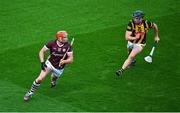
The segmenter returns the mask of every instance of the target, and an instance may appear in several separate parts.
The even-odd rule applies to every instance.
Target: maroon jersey
[[[60,45],[57,44],[57,40],[52,40],[48,42],[45,46],[50,49],[50,55],[48,59],[55,68],[60,69],[64,68],[65,65],[63,65],[59,67],[60,60],[62,59],[64,55],[67,51],[68,49],[68,52],[72,52],[72,48],[69,42],[65,43],[61,43]],[[66,58],[64,59],[67,59],[67,55]]]

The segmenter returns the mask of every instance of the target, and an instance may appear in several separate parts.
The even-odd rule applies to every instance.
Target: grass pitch
[[[4,112],[11,111],[32,111],[41,112],[50,111],[99,111],[128,111],[132,112],[137,111],[180,111],[180,88],[179,84],[180,78],[179,54],[178,49],[180,47],[179,40],[180,13],[178,0],[163,0],[159,1],[155,0],[143,0],[137,1],[133,0],[129,1],[121,0],[80,0],[76,1],[68,0],[65,1],[61,0],[22,0],[0,0],[0,9],[1,13],[0,18],[0,60],[0,87],[0,111]],[[62,29],[66,30],[75,37],[74,47],[74,60],[73,64],[66,66],[65,71],[58,83],[57,87],[53,89],[50,88],[50,77],[48,76],[43,82],[31,100],[27,103],[22,100],[25,93],[30,87],[34,79],[38,76],[40,69],[40,65],[38,55],[40,48],[49,40],[53,39],[55,32]],[[161,40],[156,49],[154,55],[153,64],[147,64],[143,59],[150,51],[153,40],[153,30],[149,31],[147,38],[147,44],[142,53],[137,56],[137,65],[124,73],[124,76],[119,78],[115,76],[115,72],[122,64],[127,57],[126,48],[126,42],[124,38],[124,34],[128,22],[131,18],[131,14],[135,9],[140,9],[144,11],[147,18],[158,24],[159,32],[159,36]]]

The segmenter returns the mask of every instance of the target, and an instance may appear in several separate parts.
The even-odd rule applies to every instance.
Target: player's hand
[[[136,33],[135,35],[136,39],[139,39],[141,37],[141,33]]]
[[[137,39],[141,38],[141,36],[145,35],[145,32],[139,32],[135,34],[135,38]]]
[[[154,40],[155,40],[156,44],[157,43],[161,40],[160,39],[157,35]]]
[[[62,58],[59,64],[59,66],[63,66],[61,65],[65,64],[65,60],[62,60]]]
[[[45,68],[48,66],[44,63],[46,62],[41,62],[41,69],[45,71]]]

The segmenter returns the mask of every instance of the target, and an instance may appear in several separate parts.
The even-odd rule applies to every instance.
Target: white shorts
[[[64,70],[65,69],[57,69],[53,66],[49,60],[47,60],[46,63],[47,67],[52,73],[54,75],[57,77],[60,77],[62,74]]]
[[[129,41],[128,40],[127,47],[128,48],[132,49],[135,48],[140,48],[138,47],[142,48],[147,44],[139,44],[133,43]]]

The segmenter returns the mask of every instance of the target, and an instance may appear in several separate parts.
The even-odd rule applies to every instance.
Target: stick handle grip
[[[152,50],[151,48],[150,56],[154,56],[153,55],[155,49],[155,46],[153,46]]]
[[[62,59],[60,59],[60,61],[65,59],[66,56],[68,51],[69,51],[70,47],[66,50],[65,54],[64,54]],[[72,46],[74,42],[74,38],[73,38],[70,45]],[[61,66],[60,63],[59,61],[59,66]]]
[[[63,61],[65,59],[66,55],[70,48],[70,46],[66,51],[62,59]],[[74,38],[73,38],[70,45],[72,46],[74,41]]]
[[[148,55],[153,56],[154,51],[157,45],[157,42],[155,41],[151,50],[150,54]]]

